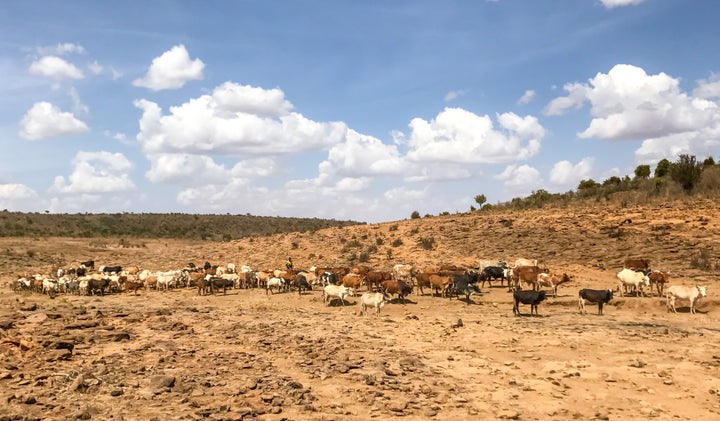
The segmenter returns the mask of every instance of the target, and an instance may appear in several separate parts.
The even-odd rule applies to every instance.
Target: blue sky
[[[720,25],[720,2],[673,0],[319,1],[174,1],[130,2],[9,0],[0,5],[0,209],[57,213],[100,212],[222,213],[331,218],[378,222],[407,218],[414,209],[425,215],[469,210],[476,194],[485,194],[490,204],[505,201],[542,189],[557,193],[575,189],[581,179],[631,175],[638,164],[649,164],[684,153],[720,159]]]

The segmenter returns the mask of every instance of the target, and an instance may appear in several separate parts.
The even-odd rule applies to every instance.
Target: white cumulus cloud
[[[223,166],[216,164],[209,156],[182,154],[162,154],[164,155],[150,156],[151,168],[146,174],[147,179],[154,183],[179,184],[185,186],[193,186],[211,184],[221,184],[227,182],[230,177],[230,171]]]
[[[693,92],[693,96],[701,98],[720,98],[720,74],[713,73],[709,79],[703,79],[698,81],[698,85]]]
[[[52,78],[57,80],[70,79],[80,79],[84,78],[84,74],[76,66],[57,56],[44,56],[30,64],[29,72],[34,75]]]
[[[37,50],[40,55],[56,55],[79,54],[83,54],[87,51],[80,45],[72,43],[60,43],[54,46],[39,47]]]
[[[134,189],[135,185],[130,178],[129,171],[133,168],[133,164],[121,153],[113,153],[105,151],[93,152],[79,151],[73,159],[74,170],[67,180],[62,176],[57,176],[54,182],[53,189],[62,193],[85,194],[100,194],[118,192],[124,192]]]
[[[0,209],[26,211],[30,209],[37,209],[42,207],[37,192],[23,184],[11,183],[6,184],[0,184]]]
[[[27,112],[22,119],[20,123],[20,127],[19,136],[28,140],[33,140],[68,135],[85,133],[89,130],[86,124],[78,119],[71,113],[62,111],[49,102],[37,102]]]
[[[409,149],[407,156],[409,160],[416,162],[448,162],[472,164],[487,163],[498,163],[526,159],[536,154],[540,148],[540,142],[545,133],[536,118],[531,116],[521,117],[511,113],[499,114],[497,118],[500,128],[495,128],[489,115],[481,116],[459,108],[446,108],[430,121],[419,118],[413,119],[409,125],[411,130],[407,138]]]
[[[170,107],[170,115],[164,115],[158,104],[145,100],[135,101],[135,105],[144,111],[140,121],[140,133],[136,136],[147,154],[171,153],[184,153],[206,155],[269,155],[303,151],[326,149],[344,140],[348,130],[346,124],[339,122],[322,123],[313,121],[291,110],[291,104],[283,98],[282,92],[276,89],[266,90],[226,83],[214,90],[212,95],[204,95],[178,106]]]
[[[589,157],[581,160],[581,161],[574,165],[569,161],[565,160],[557,162],[550,171],[550,182],[559,186],[566,187],[575,186],[580,181],[589,177],[593,167],[594,159]]]
[[[509,189],[516,192],[529,192],[537,188],[542,185],[542,179],[538,170],[528,165],[508,165],[503,172],[495,176],[496,179],[503,181],[504,186]]]
[[[195,80],[199,80],[203,78],[203,71],[205,64],[199,59],[191,60],[188,52],[184,45],[181,44],[173,47],[160,56],[153,59],[152,63],[145,76],[133,81],[133,86],[144,87],[154,91],[169,89],[178,89],[185,85],[188,81]]]

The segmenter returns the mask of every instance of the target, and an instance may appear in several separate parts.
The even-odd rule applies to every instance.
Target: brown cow
[[[374,289],[377,290],[380,286],[381,282],[385,280],[392,280],[392,273],[385,271],[374,271],[372,270],[366,273],[366,280],[369,291]]]
[[[536,266],[519,266],[511,269],[512,277],[515,282],[515,287],[520,286],[520,282],[523,282],[529,285],[532,285],[534,291],[538,288],[537,278],[540,273],[549,273],[549,270],[546,268],[541,269],[540,267]]]
[[[357,291],[361,286],[366,284],[365,279],[366,281],[366,276],[353,273],[347,273],[342,279],[342,284],[347,287],[352,288]]]
[[[384,293],[390,295],[397,294],[399,299],[405,304],[406,297],[412,293],[412,287],[403,281],[399,280],[386,280],[381,282],[381,287]]]
[[[419,291],[420,295],[424,295],[423,287],[432,288],[430,281],[430,276],[437,273],[420,272],[422,273],[416,273],[415,277],[416,285]]]
[[[439,291],[441,291],[441,296],[446,298],[450,285],[452,285],[452,276],[444,276],[432,274],[429,278],[429,281],[433,290],[433,297]]]
[[[663,272],[659,270],[652,270],[648,275],[651,287],[651,289],[653,284],[654,284],[658,293],[658,296],[661,297],[663,296],[664,287],[669,278],[668,272]]]
[[[636,271],[646,271],[650,269],[650,260],[643,258],[626,258],[624,262],[624,268],[630,269]]]

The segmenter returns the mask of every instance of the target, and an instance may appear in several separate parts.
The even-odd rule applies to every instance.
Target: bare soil
[[[142,247],[119,247],[120,241],[65,238],[0,238],[0,358],[0,419],[236,419],[293,420],[408,419],[717,419],[720,412],[720,325],[718,321],[718,251],[720,247],[719,204],[711,201],[687,201],[628,207],[610,205],[520,212],[464,214],[280,235],[220,243],[145,239]],[[8,287],[21,273],[47,273],[54,264],[70,265],[89,258],[106,265],[135,265],[154,270],[177,269],[191,262],[247,264],[257,269],[277,268],[291,255],[297,267],[352,265],[363,251],[371,250],[368,265],[386,269],[399,262],[420,266],[447,263],[473,265],[480,259],[532,257],[558,274],[567,273],[574,279],[540,306],[540,317],[529,317],[529,307],[521,305],[522,316],[513,316],[511,298],[505,287],[486,288],[470,302],[413,294],[407,303],[396,301],[383,308],[380,317],[360,314],[357,296],[346,305],[324,306],[320,292],[267,294],[262,290],[230,290],[226,295],[200,296],[192,289],[86,296],[60,295],[56,297],[14,292]],[[588,315],[577,314],[578,288],[613,288],[624,257],[649,257],[654,268],[672,271],[671,284],[708,284],[708,297],[700,301],[697,314],[690,314],[686,303],[680,302],[679,314],[668,313],[662,297],[616,297],[599,317],[591,306]],[[433,249],[426,249],[421,240],[433,239]]]

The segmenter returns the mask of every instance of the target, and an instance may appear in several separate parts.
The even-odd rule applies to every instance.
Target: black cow
[[[492,287],[491,281],[500,279],[501,287],[506,278],[504,269],[502,267],[494,266],[485,267],[480,275],[480,278],[482,282],[481,287],[484,287],[486,281],[489,283],[490,287]]]
[[[312,290],[312,286],[308,283],[306,277],[302,274],[297,274],[294,279],[292,286],[298,289],[299,296],[300,294],[301,296],[303,290],[307,291],[311,291]]]
[[[327,285],[328,284],[336,285],[340,284],[340,278],[336,273],[328,272],[324,272],[320,277],[323,284]]]
[[[226,289],[234,287],[234,282],[231,280],[227,280],[220,277],[211,277],[209,280],[210,293],[213,294],[216,292],[214,291],[222,289],[223,294],[226,294]]]
[[[465,295],[467,304],[470,305],[470,295],[480,294],[480,290],[477,286],[475,282],[472,282],[472,278],[460,275],[461,276],[454,276],[453,281],[449,288],[449,296],[455,295],[459,300],[459,295]]]
[[[94,260],[87,260],[89,261],[81,262],[80,261],[81,266],[85,266],[87,268],[95,269],[95,264]]]
[[[113,273],[113,272],[118,274],[122,271],[122,267],[120,266],[105,266],[102,268],[102,272],[107,273]]]
[[[100,295],[104,295],[104,291],[109,285],[109,280],[107,279],[96,280],[91,278],[88,282],[88,295],[94,295],[94,292],[98,290],[100,291]]]
[[[531,310],[530,314],[532,317],[534,309],[534,314],[539,316],[538,311],[538,304],[545,300],[546,296],[545,291],[525,290],[515,290],[513,294],[514,300],[513,313],[516,315],[520,315],[519,306],[520,303],[531,306]]]
[[[209,263],[211,262],[206,261],[203,266],[204,270],[207,270],[211,268],[213,266]]]
[[[578,306],[581,314],[585,314],[585,299],[591,303],[598,303],[598,315],[603,315],[603,305],[607,303],[613,299],[613,289],[604,290],[584,289],[579,290],[579,297]]]
[[[77,268],[75,272],[76,276],[78,277],[85,276],[87,272],[87,268],[84,266],[80,266],[82,267]]]

